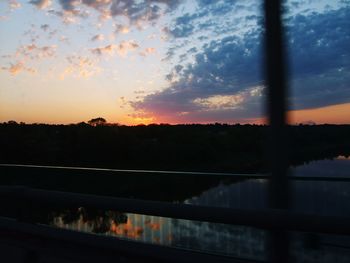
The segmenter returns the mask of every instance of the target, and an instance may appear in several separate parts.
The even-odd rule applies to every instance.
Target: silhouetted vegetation
[[[267,126],[257,125],[229,125],[223,124],[201,125],[155,125],[125,126],[105,124],[101,125],[91,125],[83,123],[73,125],[19,124],[11,120],[11,122],[0,124],[0,163],[94,167],[128,169],[173,170],[249,173],[268,172],[265,159]],[[23,185],[35,188],[111,196],[181,202],[221,183],[230,184],[239,180],[228,176],[181,175],[166,173],[160,175],[155,173],[142,174],[135,172],[120,172],[95,170],[51,169],[0,166],[1,185]],[[300,125],[288,127],[289,136],[290,166],[320,159],[333,158],[339,155],[350,156],[350,125]],[[68,211],[63,218],[69,221],[68,214],[73,221],[82,216],[81,210]],[[92,218],[91,222],[96,222],[96,232],[105,231],[104,227],[109,225],[103,220],[98,221]],[[34,220],[42,222],[49,220],[46,213],[37,213],[44,217]],[[49,206],[45,211],[62,211]],[[96,218],[104,218],[101,214],[96,214]],[[41,206],[38,210],[45,209]]]
[[[94,118],[88,121],[88,124],[94,126],[101,126],[106,124],[107,122],[104,118],[100,117],[96,118]]]
[[[74,125],[18,124],[12,121],[0,125],[0,163],[9,163],[94,167],[129,169],[180,170],[194,171],[237,172],[251,173],[268,171],[264,157],[266,144],[266,126],[252,125],[229,125],[223,124],[201,125],[146,125],[135,126],[99,125],[106,122],[102,117],[90,121],[91,125],[81,123]],[[290,165],[295,165],[313,160],[336,157],[338,155],[350,155],[350,125],[301,125],[289,127],[290,149]]]

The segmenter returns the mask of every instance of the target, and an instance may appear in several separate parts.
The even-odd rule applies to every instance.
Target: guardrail
[[[52,170],[73,171],[87,171],[102,172],[105,174],[129,174],[152,175],[179,175],[204,176],[221,177],[225,177],[233,179],[268,179],[270,178],[269,174],[263,173],[257,173],[253,174],[245,173],[232,173],[210,172],[176,171],[154,170],[146,170],[124,169],[101,168],[85,167],[59,166],[36,165],[16,164],[0,164],[0,168],[28,168],[47,169]],[[340,176],[333,176],[329,177],[321,176],[297,176],[289,175],[285,178],[292,181],[335,181],[346,182],[350,181],[350,173],[348,177]]]

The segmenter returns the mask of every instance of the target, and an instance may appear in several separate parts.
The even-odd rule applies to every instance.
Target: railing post
[[[264,6],[265,28],[265,51],[266,61],[265,66],[266,70],[267,102],[267,109],[269,124],[269,132],[268,157],[270,161],[271,177],[269,183],[269,197],[270,207],[276,209],[288,209],[289,194],[287,174],[286,120],[287,98],[287,92],[285,68],[286,68],[284,53],[284,48],[283,33],[281,0],[264,0]],[[286,231],[278,230],[271,232],[271,244],[270,248],[271,256],[271,262],[288,262],[288,237]]]

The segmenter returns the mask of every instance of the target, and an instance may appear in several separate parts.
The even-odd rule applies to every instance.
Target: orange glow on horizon
[[[108,123],[134,126],[135,125],[144,125],[165,123],[174,125],[179,124],[192,124],[196,123],[201,124],[225,123],[232,124],[238,123],[243,124],[255,124],[262,125],[268,123],[266,118],[252,118],[241,120],[224,120],[202,121],[194,119],[192,120],[189,116],[185,119],[181,118],[181,116],[177,118],[173,116],[168,118],[160,114],[159,116],[155,115],[147,117],[134,117],[132,114],[128,115],[127,112],[109,113],[111,112],[115,112],[113,108],[107,108],[97,114],[93,114],[92,108],[85,112],[86,108],[74,112],[79,116],[73,116],[67,109],[59,111],[56,107],[55,112],[50,109],[46,111],[39,112],[37,108],[34,112],[26,112],[26,114],[19,112],[19,115],[8,118],[5,118],[4,114],[0,114],[0,122],[6,122],[10,120],[14,120],[18,123],[22,121],[26,123],[69,124],[85,121],[86,122],[90,119],[97,116],[101,116],[106,119]],[[350,124],[350,103],[344,103],[346,104],[341,104],[311,109],[289,111],[287,115],[289,124],[307,123],[324,124]],[[42,118],[35,118],[35,115],[38,116]]]
[[[318,124],[350,124],[350,103],[344,103],[346,104],[341,104],[328,106],[319,108],[300,110],[289,111],[288,114],[289,123],[291,124],[311,122]]]

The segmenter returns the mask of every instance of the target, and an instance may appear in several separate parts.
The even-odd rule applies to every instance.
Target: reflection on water
[[[97,233],[151,243],[230,255],[239,257],[262,260],[267,258],[267,232],[249,227],[223,225],[210,223],[134,214],[126,214],[111,211],[95,212],[81,208],[73,210],[68,210],[54,214],[50,223],[54,226],[82,231]],[[291,186],[293,194],[291,209],[296,211],[326,215],[335,215],[350,216],[350,182],[330,182],[292,181]],[[228,184],[221,184],[185,200],[184,203],[188,204],[253,209],[263,208],[267,206],[267,180],[248,179],[244,181]],[[291,253],[295,262],[350,262],[350,239],[346,237],[327,236],[325,235],[292,233]],[[316,161],[304,166],[293,168],[291,172],[295,175],[330,175],[345,176],[345,171],[350,171],[350,158],[340,157],[335,160]]]
[[[111,211],[101,212],[90,211],[83,208],[78,208],[74,210],[66,210],[56,215],[50,223],[57,227],[86,232],[102,234],[111,236],[167,246],[184,248],[247,258],[263,259],[267,257],[266,252],[266,231],[261,230],[248,227],[219,224],[152,216],[135,214],[123,214]],[[94,218],[91,214],[97,215]],[[69,219],[74,218],[74,220]]]
[[[343,156],[341,155],[336,158],[333,160],[350,160],[350,156]]]
[[[266,194],[267,186],[267,181],[263,179],[250,179],[228,185],[224,184],[220,184],[217,186],[207,190],[203,192],[199,195],[188,199],[184,201],[184,203],[198,205],[233,208],[254,209],[263,208],[267,207],[267,198]]]
[[[301,166],[296,167],[292,169],[293,175],[300,176],[325,176],[325,177],[329,176],[350,177],[350,156],[338,156],[337,158],[324,160],[314,161]]]
[[[302,212],[324,215],[350,216],[350,181],[343,182],[341,181],[293,181],[290,183],[291,187],[293,200],[291,209]],[[305,165],[291,169],[292,174],[295,176],[299,176],[342,177],[350,177],[350,157],[339,156],[339,157],[333,160],[324,160],[311,162]]]

